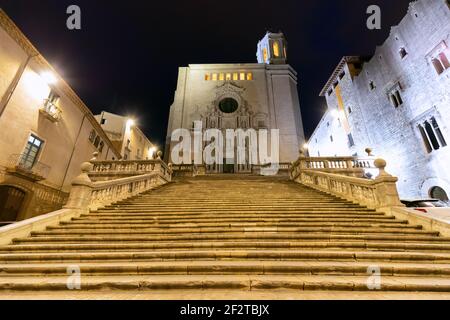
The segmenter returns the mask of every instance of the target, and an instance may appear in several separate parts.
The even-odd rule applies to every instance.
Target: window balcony
[[[51,167],[38,161],[33,161],[28,157],[23,154],[14,154],[9,157],[6,171],[11,174],[16,175],[29,180],[36,181],[40,181],[44,180],[48,177]]]
[[[41,109],[40,108],[40,113],[48,119],[53,122],[56,122],[60,120],[62,112],[60,108],[54,103],[48,99],[46,99]]]

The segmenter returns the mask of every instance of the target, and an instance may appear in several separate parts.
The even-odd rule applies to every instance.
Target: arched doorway
[[[449,200],[448,196],[444,189],[438,186],[437,186],[430,188],[430,196],[434,199],[438,199],[443,201],[448,202]]]
[[[26,193],[20,189],[10,186],[0,186],[0,222],[12,222],[17,221],[18,215],[20,213]]]

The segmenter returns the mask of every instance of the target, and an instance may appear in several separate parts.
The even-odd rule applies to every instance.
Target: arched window
[[[439,143],[431,125],[427,120],[424,124],[425,130],[428,136],[432,146],[434,150],[438,150],[440,147]]]
[[[278,41],[274,41],[273,46],[273,52],[275,57],[278,58],[280,57],[280,49]]]
[[[268,58],[268,55],[267,48],[263,48],[263,56],[264,62],[267,62]]]
[[[448,202],[449,200],[448,196],[444,189],[438,186],[434,186],[436,187],[431,188],[430,193],[431,198],[436,199],[438,199],[442,201]]]

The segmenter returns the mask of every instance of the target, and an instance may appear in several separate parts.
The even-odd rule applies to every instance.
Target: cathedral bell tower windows
[[[274,41],[273,44],[273,48],[274,56],[275,58],[279,58],[280,56],[280,49],[278,41]]]

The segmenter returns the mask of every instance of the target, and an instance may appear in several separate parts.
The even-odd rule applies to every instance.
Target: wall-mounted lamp
[[[57,78],[56,77],[52,72],[48,71],[40,74],[40,75],[45,82],[49,85],[54,84],[57,82]]]

